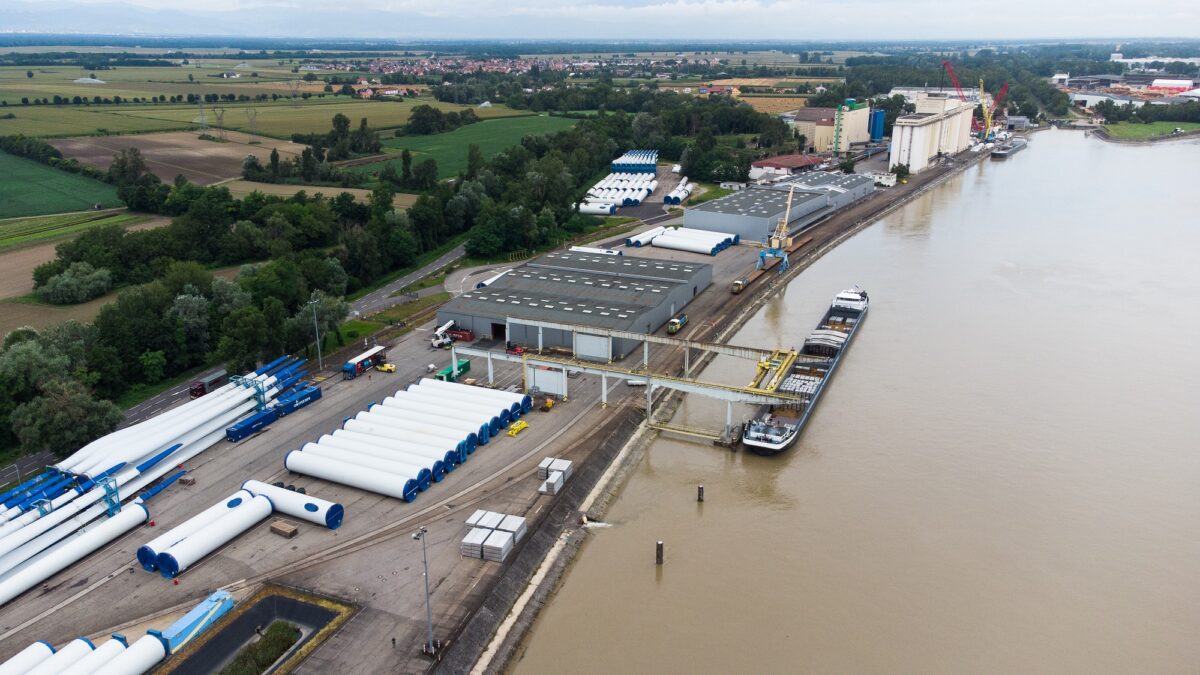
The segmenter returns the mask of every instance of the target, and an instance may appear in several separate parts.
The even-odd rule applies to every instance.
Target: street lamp
[[[316,307],[318,303],[315,299],[308,304],[312,307],[313,313],[314,330],[318,355],[319,368],[323,371],[323,361],[321,349],[321,341],[317,319]]]
[[[425,591],[427,614],[427,640],[426,649],[428,654],[432,655],[435,653],[433,636],[431,610],[428,571],[428,566],[426,552],[425,536],[427,533],[427,528],[422,525],[417,532],[412,533],[412,539],[421,541],[424,570]]]

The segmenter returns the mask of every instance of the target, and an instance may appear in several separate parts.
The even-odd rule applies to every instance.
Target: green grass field
[[[1200,123],[1178,122],[1167,122],[1137,123],[1124,122],[1106,125],[1105,129],[1112,138],[1135,140],[1147,140],[1160,137],[1171,136],[1175,128],[1181,128],[1187,131],[1193,131],[1200,130]]]
[[[547,134],[570,128],[578,120],[547,116],[526,116],[491,120],[468,125],[447,133],[425,136],[407,136],[385,139],[384,146],[390,151],[398,153],[407,148],[412,152],[414,165],[430,157],[437,161],[441,178],[451,177],[466,169],[468,147],[472,144],[478,144],[485,157],[489,158],[506,149],[520,143],[522,137],[528,134]],[[352,168],[358,172],[373,173],[382,169],[385,161]],[[397,154],[396,159],[389,160],[399,172],[400,160]]]
[[[100,225],[132,225],[147,221],[148,217],[129,214],[115,214],[73,213],[59,215],[34,217],[0,221],[0,251],[72,235]]]
[[[206,120],[209,126],[218,126],[215,106],[224,110],[223,126],[235,130],[249,131],[249,110],[257,110],[256,129],[259,134],[286,139],[294,133],[320,133],[330,130],[333,115],[340,113],[350,117],[355,128],[360,118],[367,117],[372,127],[381,129],[394,128],[406,123],[413,107],[424,104],[448,111],[465,109],[470,107],[438,102],[430,98],[399,101],[368,101],[327,96],[322,99],[313,98],[293,104],[287,101],[261,103],[211,104],[206,106]],[[196,105],[145,105],[124,104],[85,107],[72,105],[12,106],[0,107],[0,117],[12,112],[14,119],[0,119],[0,135],[17,134],[44,137],[59,137],[93,135],[106,132],[114,134],[193,129],[198,123],[199,111]],[[479,117],[486,119],[529,115],[500,105],[489,108],[473,108]]]
[[[33,161],[0,152],[0,218],[8,218],[86,210],[98,203],[107,208],[121,205],[114,187],[90,178],[64,172]]]

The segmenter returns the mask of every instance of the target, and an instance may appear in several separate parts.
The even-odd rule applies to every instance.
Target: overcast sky
[[[234,35],[311,37],[442,38],[757,39],[824,40],[849,39],[993,39],[1110,37],[1200,37],[1200,2],[1187,0],[960,0],[952,3],[939,0],[573,0],[356,0],[339,4],[325,0],[202,0],[0,0],[0,31]]]

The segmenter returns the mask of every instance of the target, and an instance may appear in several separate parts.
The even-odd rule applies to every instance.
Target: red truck
[[[194,399],[203,396],[226,383],[228,378],[225,370],[221,369],[192,382],[189,388],[190,398]]]

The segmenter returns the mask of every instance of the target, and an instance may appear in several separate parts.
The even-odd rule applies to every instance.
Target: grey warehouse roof
[[[691,209],[698,211],[707,211],[716,213],[757,217],[778,217],[787,206],[788,194],[787,186],[781,190],[770,187],[753,186],[718,199],[703,203]],[[812,200],[825,199],[824,193],[801,190],[797,190],[793,197],[793,207]]]
[[[821,172],[813,172],[795,176],[773,184],[774,189],[786,191],[793,185],[800,189],[809,189],[815,191],[831,190],[841,192],[853,189],[868,184],[873,184],[873,180],[869,177],[856,174]]]
[[[569,251],[549,253],[528,263],[527,267],[565,270],[586,271],[623,277],[680,283],[690,281],[704,264],[690,263],[625,256],[610,256]]]
[[[445,309],[453,312],[493,318],[502,321],[511,316],[520,318],[624,329],[632,329],[644,312],[646,307],[626,303],[607,301],[594,301],[580,296],[562,295],[518,288],[498,288],[489,287],[465,293],[452,301]]]

